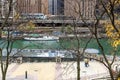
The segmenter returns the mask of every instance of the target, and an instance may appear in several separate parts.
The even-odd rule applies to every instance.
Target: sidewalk
[[[30,63],[14,64],[16,63],[10,64],[8,71],[7,78],[7,80],[24,80],[25,78],[25,71],[27,71],[28,80],[76,80],[77,72],[77,67],[76,62],[62,62],[61,64],[57,64],[54,62],[42,62],[38,63]],[[95,61],[91,61],[90,60],[89,67],[85,67],[84,62],[80,62],[80,66],[81,70],[80,69],[81,73],[80,71],[81,80],[90,80],[94,78],[97,78],[102,77],[108,75],[108,73],[107,69],[103,66],[104,65]]]
[[[104,65],[95,61],[91,61],[89,64],[89,67],[85,67],[84,62],[81,62],[80,65],[80,70],[81,68],[80,72],[81,80],[90,80],[94,78],[96,78],[103,77],[108,75],[108,73],[107,69],[103,66]],[[77,72],[77,67],[76,63],[69,63],[67,64],[65,63],[62,65],[63,69],[63,80],[76,80]],[[69,65],[69,66],[66,65],[70,64]]]

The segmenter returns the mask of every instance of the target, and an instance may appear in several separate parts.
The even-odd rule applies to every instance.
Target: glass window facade
[[[56,15],[63,15],[64,13],[64,0],[49,0],[48,2],[48,6],[49,14]]]

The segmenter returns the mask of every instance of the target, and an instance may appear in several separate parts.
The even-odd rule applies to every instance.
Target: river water
[[[63,49],[72,49],[76,47],[77,45],[78,47],[77,42],[76,40],[67,40],[53,41],[30,41],[20,40],[16,40],[15,42],[14,40],[13,48],[18,48],[19,49],[23,48],[32,49],[52,49],[56,50]],[[103,46],[105,50],[105,53],[108,54],[112,51],[112,48],[108,39],[100,39],[100,41]],[[93,39],[88,43],[87,48],[91,48],[98,49],[100,52],[100,49],[95,39]],[[87,43],[89,39],[85,38],[84,38],[80,40],[80,46],[79,44],[80,48],[84,48],[86,44],[86,41]],[[6,44],[3,44],[3,41],[5,40],[0,40],[0,43],[1,41],[2,45],[0,45],[0,47],[4,46]]]

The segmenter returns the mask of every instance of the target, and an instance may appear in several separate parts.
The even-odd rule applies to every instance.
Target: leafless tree
[[[87,21],[89,17],[92,18],[93,16],[93,15],[88,17],[85,17],[86,14],[88,16],[89,15],[88,13],[90,12],[85,12],[88,10],[80,11],[84,9],[81,8],[85,7],[85,4],[88,3],[84,1],[78,0],[73,0],[75,1],[70,0],[66,0],[65,3],[65,15],[68,16],[73,17],[71,18],[74,18],[69,20],[71,24],[66,25],[68,26],[63,26],[66,27],[61,29],[63,29],[62,31],[64,32],[67,39],[64,39],[70,41],[71,44],[69,44],[69,48],[65,48],[64,46],[65,45],[61,43],[62,47],[63,47],[67,50],[69,51],[70,50],[74,51],[74,55],[76,55],[77,69],[77,80],[80,80],[80,61],[82,61],[85,57],[85,49],[86,49],[88,44],[91,40],[93,37],[92,35],[86,34],[82,34],[82,30],[80,29],[84,29],[83,28],[81,24],[81,19],[87,20],[85,22]],[[82,37],[83,39],[85,35],[86,36],[88,37],[85,43],[83,44],[85,44],[83,48],[82,44],[84,43],[81,43],[82,39]],[[89,33],[89,28],[87,28],[87,29]],[[94,14],[93,13],[94,11],[90,13]],[[93,8],[94,6],[93,4],[93,6],[91,5]],[[86,4],[87,8],[88,6]],[[82,3],[84,2],[84,4]],[[82,14],[82,18],[81,16]],[[90,36],[87,36],[88,35]]]
[[[17,0],[2,0],[0,1],[1,5],[0,3],[1,7],[1,18],[2,22],[1,20],[0,35],[2,39],[3,35],[3,31],[5,30],[7,33],[5,37],[0,44],[1,45],[0,48],[0,60],[1,68],[2,76],[2,80],[6,80],[6,76],[8,68],[9,65],[11,61],[11,57],[15,55],[11,54],[13,50],[13,46],[15,41],[16,41],[15,37],[12,33],[11,35],[11,31],[13,32],[18,31],[20,30],[19,25],[24,23],[18,22],[20,18],[20,11],[19,14],[16,7],[17,7],[16,3],[17,5]],[[24,47],[22,48],[20,49],[22,49],[26,48]],[[15,53],[16,54],[19,52]]]
[[[104,66],[108,69],[111,79],[114,80],[114,76],[112,66],[114,62],[116,55],[116,51],[117,50],[113,49],[113,55],[112,55],[113,57],[110,63],[106,53],[105,52],[104,45],[101,44],[99,37],[100,37],[100,33],[99,30],[100,28],[104,30],[102,21],[104,21],[103,18],[107,17],[107,20],[111,20],[110,21],[114,27],[115,31],[119,32],[118,29],[115,24],[116,17],[115,16],[115,12],[114,14],[115,10],[116,0],[111,0],[105,1],[101,0],[97,2],[96,0],[93,0],[93,2],[87,1],[79,0],[69,1],[71,0],[65,2],[69,5],[66,7],[66,11],[69,11],[65,13],[69,14],[68,13],[70,14],[68,15],[75,16],[77,20],[72,23],[76,25],[76,22],[79,22],[81,20],[84,24],[90,31],[92,37],[94,37],[97,42],[98,45],[101,51],[101,55],[103,56],[104,61],[98,60],[100,59],[92,58],[99,62],[103,64],[104,64]],[[80,80],[80,67],[79,69],[80,65],[79,63],[80,61],[80,57],[79,53],[80,55],[79,48],[81,47],[77,47],[77,60],[78,58],[77,63],[78,63],[77,70],[78,71],[77,74],[78,74],[77,76],[77,80]],[[78,36],[77,36],[78,34],[74,34],[76,35],[75,39],[77,39],[78,45],[80,45]],[[73,26],[73,32],[74,32],[77,33],[75,32],[79,29],[74,29],[77,28]],[[89,20],[92,23],[88,24]],[[109,3],[108,4],[108,5],[105,4]],[[110,53],[112,53],[111,51]],[[88,56],[87,58],[89,58]],[[83,53],[84,55],[84,52]]]

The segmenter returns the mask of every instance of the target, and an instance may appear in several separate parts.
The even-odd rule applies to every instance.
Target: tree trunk
[[[80,57],[78,55],[77,60],[77,80],[80,80]]]
[[[113,73],[111,68],[109,68],[109,72],[110,74],[111,80],[115,80],[114,77]]]
[[[3,72],[2,75],[2,80],[6,80],[6,73]]]

